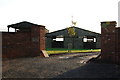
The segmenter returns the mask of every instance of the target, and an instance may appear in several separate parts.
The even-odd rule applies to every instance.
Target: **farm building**
[[[28,22],[24,21],[22,22],[6,26],[8,27],[8,32],[2,32],[2,57],[5,58],[14,58],[21,57],[36,56],[40,56],[41,50],[44,50],[45,48],[45,34],[47,30],[46,31],[45,26],[35,24]],[[9,32],[9,28],[10,29],[13,28],[15,29],[15,32]]]
[[[68,29],[68,28],[67,28],[53,32],[49,33],[46,34],[46,48],[58,48],[73,49],[94,49],[98,48],[96,49],[100,48],[100,34],[98,33],[87,30],[81,28],[75,27],[70,27],[70,28],[74,28],[75,32],[75,35],[71,37],[70,35],[69,37]]]

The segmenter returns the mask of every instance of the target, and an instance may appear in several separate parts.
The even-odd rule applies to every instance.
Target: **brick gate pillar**
[[[107,22],[101,22],[101,59],[105,60],[109,62],[115,62],[116,56],[115,55],[116,47],[115,42],[116,44],[115,31],[116,21],[109,21]]]

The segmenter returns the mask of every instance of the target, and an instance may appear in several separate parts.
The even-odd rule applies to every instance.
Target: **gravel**
[[[79,53],[75,54],[71,54],[53,55],[47,58],[36,57],[22,58],[9,60],[5,60],[1,63],[3,63],[2,68],[2,77],[5,78],[87,78],[85,77],[92,78],[107,77],[107,78],[112,77],[116,77],[120,76],[119,74],[118,67],[120,66],[113,64],[97,63],[86,63],[87,61],[93,57],[99,56],[97,55],[100,53]],[[106,69],[106,73],[105,71]]]

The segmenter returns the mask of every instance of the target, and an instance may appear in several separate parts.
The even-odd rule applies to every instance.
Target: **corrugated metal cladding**
[[[94,49],[98,48],[96,49],[100,48],[100,35],[101,34],[97,33],[87,30],[76,27],[74,27],[75,31],[75,36],[70,37],[68,31],[67,27],[66,29],[59,30],[54,32],[48,33],[46,35],[46,48],[58,48],[73,49]],[[62,40],[60,42],[58,39],[58,38]]]

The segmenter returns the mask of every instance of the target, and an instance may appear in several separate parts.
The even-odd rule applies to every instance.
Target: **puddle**
[[[80,61],[76,63],[79,63],[86,64],[87,61],[83,60]]]
[[[68,59],[70,57],[58,57],[61,59]]]

